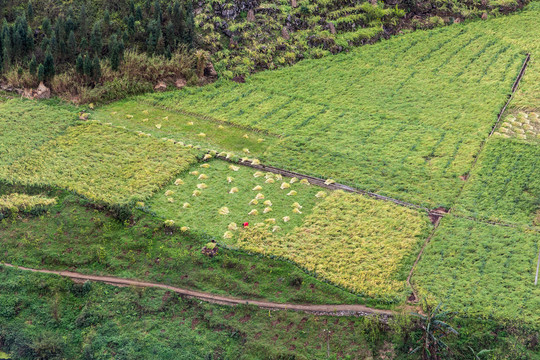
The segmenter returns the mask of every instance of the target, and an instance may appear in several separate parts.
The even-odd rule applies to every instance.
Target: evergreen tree
[[[193,8],[192,1],[188,0],[187,3],[185,18],[185,26],[183,39],[186,44],[190,47],[194,46],[193,45],[194,35],[194,28],[195,24],[194,21]]]
[[[145,5],[145,11],[148,17],[150,16],[151,8],[151,0],[146,0]]]
[[[49,37],[50,37],[52,33],[52,28],[50,20],[48,17],[45,17],[42,23],[42,30],[48,38]]]
[[[69,62],[74,60],[77,53],[77,44],[75,36],[74,31],[71,31],[69,34],[67,44],[67,54]]]
[[[103,23],[104,29],[103,29],[106,35],[109,33],[110,25],[110,14],[108,9],[106,9],[103,16]]]
[[[162,17],[162,13],[160,4],[159,0],[155,0],[154,5],[154,18],[160,23],[161,23]]]
[[[165,29],[165,39],[166,47],[170,49],[175,48],[176,44],[175,33],[175,29],[173,23],[169,20]]]
[[[109,41],[110,57],[111,66],[112,70],[117,71],[119,67],[120,61],[119,46],[118,42],[117,37],[116,35],[112,35]]]
[[[79,15],[79,28],[80,36],[83,38],[87,36],[88,34],[88,28],[87,19],[86,8],[84,4],[81,7]]]
[[[43,64],[40,64],[38,68],[37,73],[38,81],[41,82],[45,80],[45,69]]]
[[[50,39],[46,37],[42,39],[41,46],[40,46],[43,53],[45,53],[47,48],[49,48],[50,44]]]
[[[102,33],[101,24],[99,21],[94,24],[92,31],[90,43],[91,47],[95,55],[101,55],[102,47]]]
[[[29,0],[27,8],[26,15],[29,21],[33,21],[34,16],[34,12],[32,4],[31,0],[30,2]]]
[[[79,47],[81,52],[86,52],[88,49],[88,41],[86,37],[83,37],[80,42]]]
[[[3,69],[8,70],[11,64],[11,59],[8,47],[4,45],[3,50],[2,56],[3,60]]]
[[[84,62],[83,57],[80,53],[77,57],[76,62],[76,70],[78,74],[83,75],[84,75]]]
[[[139,4],[136,8],[135,13],[135,20],[137,21],[141,21],[143,18],[142,9],[140,5]]]
[[[185,18],[184,9],[183,9],[178,1],[175,1],[173,8],[172,21],[174,25],[175,31],[175,36],[178,37],[182,37],[184,33],[185,24],[184,26]]]
[[[33,55],[29,64],[29,71],[32,76],[35,76],[36,74],[38,65],[37,62],[35,55]]]
[[[135,19],[133,15],[129,15],[131,16],[127,17],[127,24],[128,30],[130,34],[134,34],[135,32]]]
[[[89,55],[87,53],[84,58],[83,67],[83,71],[85,76],[89,77],[87,78],[92,78],[93,72],[93,63]]]
[[[70,16],[69,15],[65,21],[64,28],[64,33],[69,35],[71,31],[75,31],[76,29],[75,24],[72,17]]]
[[[133,0],[130,0],[129,3],[129,11],[131,15],[135,15],[135,4]]]
[[[96,56],[95,56],[93,61],[92,78],[95,83],[99,82],[100,79],[102,74],[101,73],[101,67],[99,58]]]
[[[45,55],[45,59],[42,65],[43,65],[44,69],[44,78],[45,80],[49,80],[53,78],[55,74],[55,68],[54,59],[52,54],[50,50],[48,51],[47,51]]]

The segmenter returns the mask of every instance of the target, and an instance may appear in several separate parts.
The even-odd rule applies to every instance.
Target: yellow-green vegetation
[[[275,174],[217,160],[190,167],[189,171],[179,174],[178,178],[144,204],[151,211],[168,220],[173,220],[175,225],[188,232],[211,235],[221,244],[234,244],[245,222],[252,227],[259,223],[269,226],[270,232],[282,235],[301,225],[305,215],[310,213],[315,204],[327,195],[326,190],[295,178],[288,178]]]
[[[540,244],[540,232],[495,226],[449,216],[444,218],[434,237],[427,246],[413,278],[413,282],[417,288],[421,297],[425,297],[436,303],[442,300],[450,310],[457,311],[473,317],[478,316],[500,320],[517,320],[538,326],[540,319],[540,286],[534,286],[535,274]]]
[[[505,138],[509,138],[513,137],[534,142],[540,142],[540,116],[535,112],[526,112],[520,111],[515,114],[511,114],[505,117],[505,121],[501,125],[498,130],[494,135],[500,136]]]
[[[8,165],[63,132],[69,126],[77,120],[75,109],[64,104],[39,102],[16,99],[12,99],[4,102],[0,102],[0,175],[2,172],[2,166]]]
[[[237,242],[238,247],[249,251],[288,259],[320,277],[356,293],[386,301],[404,300],[407,273],[431,227],[427,217],[418,211],[358,195],[336,191],[316,206],[311,214],[307,216],[304,223],[287,236],[271,235],[266,227],[244,231]]]
[[[3,209],[11,212],[28,211],[36,207],[42,207],[51,205],[56,203],[56,199],[38,195],[33,196],[25,194],[13,193],[8,195],[0,196],[0,213]]]
[[[209,117],[201,117],[170,111],[153,106],[154,102],[147,103],[136,100],[127,100],[113,103],[92,113],[91,118],[102,122],[124,127],[131,130],[144,132],[160,138],[166,137],[180,141],[188,145],[200,146],[205,149],[218,149],[222,151],[234,152],[240,156],[260,157],[269,145],[273,144],[277,141],[276,137],[229,124],[213,120]]]
[[[125,204],[133,200],[144,200],[157,191],[176,174],[187,168],[196,159],[189,149],[172,142],[135,134],[133,132],[93,123],[73,127],[67,130],[66,134],[53,140],[12,164],[2,176],[9,181],[32,185],[53,185],[76,192],[92,200],[114,204]]]
[[[527,48],[523,44],[537,41],[537,33],[529,30],[540,27],[540,8],[532,6],[520,14],[484,22],[471,22],[428,31],[418,31],[338,55],[316,60],[307,60],[285,69],[253,75],[243,84],[223,81],[211,86],[143,97],[144,101],[155,101],[163,106],[210,116],[239,125],[248,126],[282,135],[280,141],[269,147],[261,159],[266,163],[347,183],[360,188],[435,208],[439,206],[451,207],[463,183],[460,177],[468,173],[482,143],[490,132],[525,59]],[[506,29],[521,28],[522,41],[518,42],[506,35]]]
[[[540,208],[540,146],[516,139],[507,139],[495,136],[489,139],[472,174],[455,206],[455,213],[482,219],[532,225],[537,212]]]

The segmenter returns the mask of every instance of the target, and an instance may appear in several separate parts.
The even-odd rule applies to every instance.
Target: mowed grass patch
[[[195,160],[195,156],[186,148],[172,142],[137,135],[128,131],[94,123],[81,125],[68,129],[66,134],[51,141],[11,165],[3,175],[8,181],[31,185],[53,185],[76,192],[92,200],[114,204],[125,204],[133,200],[141,200],[147,198],[157,191],[176,174],[187,168]]]
[[[493,136],[488,141],[471,176],[455,206],[455,213],[495,221],[512,222],[527,225],[533,225],[536,213],[540,208],[540,146],[516,139],[508,139],[498,136]]]
[[[482,29],[491,27],[503,33],[505,26],[522,26],[510,21],[487,22],[462,24],[429,31],[418,31],[343,54],[316,60],[305,60],[289,68],[254,75],[241,84],[223,81],[207,87],[145,96],[142,101],[154,101],[168,108],[194,112],[233,123],[282,134],[281,140],[266,151],[262,158],[265,163],[325,178],[329,177],[356,187],[431,207],[451,207],[462,185],[460,177],[468,172],[482,143],[489,133],[525,58],[525,52],[521,46]]]
[[[160,138],[169,138],[206,149],[214,149],[218,151],[234,152],[239,155],[253,157],[260,157],[269,145],[273,144],[278,140],[276,136],[216,121],[202,117],[191,116],[183,113],[165,110],[137,100],[124,100],[101,108],[92,113],[92,118],[100,121],[118,126],[123,126],[127,129],[149,133]]]
[[[63,132],[69,126],[73,124],[77,121],[77,114],[74,108],[66,105],[50,102],[41,102],[17,99],[12,99],[4,102],[0,102],[0,176],[5,170],[4,166],[9,165],[20,158],[26,155],[44,143],[54,138]]]
[[[311,214],[307,216],[304,223],[286,236],[272,235],[264,229],[245,230],[237,243],[238,247],[250,251],[283,258],[290,260],[319,277],[356,293],[388,302],[395,302],[405,299],[406,284],[405,280],[416,255],[419,250],[431,227],[427,217],[418,211],[358,195],[336,191],[316,206]]]
[[[491,225],[449,216],[444,218],[434,237],[427,246],[412,280],[421,297],[426,297],[435,303],[443,302],[448,309],[469,315],[502,320],[522,321],[540,326],[540,286],[534,286],[535,274],[540,244],[540,232]]]
[[[210,235],[223,244],[234,244],[244,223],[254,226],[258,224],[268,225],[271,230],[281,234],[289,232],[295,227],[301,225],[305,215],[310,213],[315,204],[328,194],[326,190],[295,178],[288,178],[219,160],[194,165],[146,203],[149,210],[168,220],[173,220],[178,227],[186,227],[191,232]]]

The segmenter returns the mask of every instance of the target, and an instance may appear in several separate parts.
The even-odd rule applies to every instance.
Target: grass
[[[361,295],[378,299],[383,302],[400,302],[404,300],[407,290],[405,280],[416,255],[430,228],[428,218],[417,211],[366,197],[337,191],[316,206],[311,214],[307,216],[305,222],[288,235],[282,237],[278,234],[273,236],[266,231],[250,230],[244,232],[237,243],[239,247],[250,251],[288,259],[322,278]]]
[[[174,220],[178,227],[188,226],[191,232],[208,235],[215,238],[218,242],[230,245],[236,242],[238,232],[230,223],[239,228],[246,222],[253,226],[258,223],[270,224],[270,228],[278,226],[275,230],[282,234],[292,231],[297,226],[301,225],[305,215],[310,213],[319,200],[315,195],[328,194],[322,188],[298,182],[290,183],[290,178],[283,178],[271,173],[265,173],[243,166],[236,166],[224,161],[217,160],[201,165],[194,165],[187,171],[177,176],[184,183],[176,186],[175,181],[145,203],[148,209],[164,219]],[[202,190],[198,188],[202,184],[208,187]],[[295,202],[302,207],[296,210]],[[257,215],[249,214],[256,210]],[[287,223],[283,220],[287,217]]]
[[[231,359],[288,358],[292,356],[298,359],[325,358],[329,346],[330,353],[354,356],[368,355],[382,351],[394,352],[393,347],[384,344],[392,336],[382,333],[382,327],[373,318],[333,318],[290,312],[270,312],[245,306],[231,308],[183,298],[171,292],[153,289],[119,288],[108,285],[88,282],[83,284],[74,283],[70,280],[51,275],[36,274],[0,267],[0,337],[3,349],[17,359],[52,359],[56,358],[77,359],[120,359]],[[327,342],[325,330],[332,332]]]
[[[53,185],[74,191],[90,199],[111,204],[124,204],[134,200],[144,200],[158,190],[177,173],[187,168],[195,159],[188,149],[168,141],[160,140],[123,130],[95,123],[70,128],[67,133],[44,145],[12,164],[3,176],[8,181],[37,185]]]
[[[456,214],[497,221],[517,223],[525,225],[533,225],[533,221],[537,211],[540,207],[540,178],[539,174],[540,162],[540,146],[515,139],[506,139],[495,135],[488,142],[480,157],[476,167],[456,204],[455,209]]]
[[[170,138],[207,149],[218,149],[222,151],[234,152],[243,156],[258,157],[262,155],[268,146],[276,142],[277,138],[258,132],[237,127],[224,123],[220,123],[208,118],[173,112],[154,106],[154,102],[146,103],[135,100],[127,100],[116,102],[92,112],[91,118],[105,122],[109,122],[117,126],[122,126],[135,131],[142,131],[160,138]],[[244,153],[244,149],[249,149],[249,154]]]
[[[316,60],[306,60],[290,68],[253,75],[243,84],[222,81],[214,85],[170,93],[147,95],[139,101],[154,101],[163,107],[196,113],[232,123],[268,131],[282,136],[281,140],[269,147],[261,158],[265,163],[336,180],[367,190],[432,207],[450,207],[462,186],[461,176],[468,172],[481,143],[486,139],[500,109],[503,105],[525,57],[523,47],[495,34],[511,26],[522,26],[510,17],[493,22],[460,24],[427,32],[415,32],[343,54]],[[530,18],[539,12],[533,7],[526,13]]]
[[[263,299],[279,302],[312,303],[374,303],[318,280],[287,262],[249,255],[242,252],[219,248],[217,257],[209,258],[200,251],[211,238],[173,231],[163,226],[163,221],[138,211],[128,224],[117,221],[108,214],[97,210],[89,203],[75,196],[57,192],[49,194],[58,198],[58,203],[50,208],[48,213],[33,217],[11,217],[0,222],[0,234],[3,252],[2,261],[8,262],[22,266],[63,270],[74,269],[79,272],[141,279],[242,298]],[[35,188],[36,193],[43,192]]]
[[[457,311],[466,316],[490,318],[504,322],[511,321],[523,323],[538,328],[540,321],[538,310],[540,306],[540,287],[533,286],[540,243],[539,232],[490,225],[449,216],[444,218],[433,239],[427,246],[413,278],[413,281],[421,296],[436,302],[442,301],[450,310]]]
[[[0,101],[0,174],[5,171],[3,167],[9,165],[20,158],[28,154],[33,150],[64,132],[66,128],[76,122],[77,115],[74,107],[55,102],[39,102],[16,99]]]
[[[24,212],[28,212],[36,208],[42,208],[56,203],[56,199],[38,195],[33,196],[25,194],[11,193],[11,194],[0,196],[0,215],[2,218],[5,213],[10,212],[8,213],[14,212],[16,213],[20,211]]]

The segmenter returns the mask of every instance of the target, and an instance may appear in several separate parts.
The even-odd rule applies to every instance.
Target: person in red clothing
[[[246,221],[243,225],[244,228],[247,228],[249,225],[248,221],[247,223]]]

